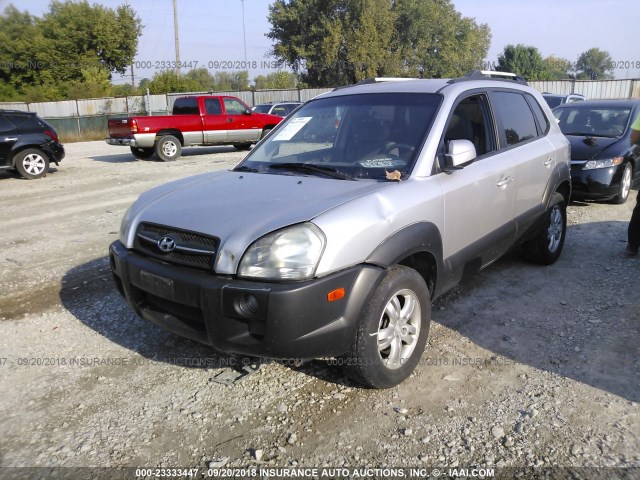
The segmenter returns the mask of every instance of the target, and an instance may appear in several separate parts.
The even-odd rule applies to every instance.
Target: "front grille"
[[[138,227],[133,248],[141,253],[161,260],[170,263],[203,269],[212,270],[219,245],[218,238],[171,227],[148,223],[141,223]],[[175,243],[173,250],[166,252],[160,249],[158,242],[166,236]]]

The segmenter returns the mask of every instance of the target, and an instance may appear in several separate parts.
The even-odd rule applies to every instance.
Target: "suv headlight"
[[[624,159],[623,157],[614,157],[614,158],[599,160],[593,160],[587,161],[582,170],[587,170],[604,168],[608,168],[622,164]]]
[[[242,277],[270,280],[305,280],[313,277],[326,242],[324,234],[318,227],[311,223],[305,223],[292,226],[266,235],[252,244],[245,253],[239,265],[238,275]]]
[[[122,219],[119,231],[119,239],[122,244],[126,246],[128,241],[129,232],[133,216],[132,210],[134,209],[132,204],[127,210],[124,215]]]

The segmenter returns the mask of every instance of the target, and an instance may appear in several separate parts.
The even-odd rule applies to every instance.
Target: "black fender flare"
[[[399,264],[412,255],[420,253],[427,253],[434,259],[435,273],[436,278],[432,279],[436,286],[440,284],[439,277],[444,272],[443,253],[443,243],[440,231],[436,225],[430,222],[419,222],[407,226],[395,232],[376,247],[368,256],[365,263],[375,265],[386,269],[392,265]]]

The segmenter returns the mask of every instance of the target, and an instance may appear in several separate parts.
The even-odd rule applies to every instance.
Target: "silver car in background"
[[[427,341],[431,318],[431,301],[457,284],[464,273],[484,268],[517,244],[531,261],[543,264],[555,263],[563,248],[566,228],[566,205],[570,197],[569,146],[542,97],[519,78],[499,81],[475,72],[460,79],[377,81],[338,89],[311,100],[277,126],[232,171],[219,171],[169,183],[142,194],[124,216],[119,239],[110,246],[110,259],[116,285],[138,315],[177,334],[206,343],[224,352],[283,359],[335,358],[359,385],[385,389],[404,381],[417,366]]]

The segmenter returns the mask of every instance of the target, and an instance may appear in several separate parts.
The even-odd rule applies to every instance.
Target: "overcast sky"
[[[492,35],[491,46],[486,59],[487,66],[493,66],[506,44],[521,44],[536,46],[544,57],[554,55],[575,61],[581,53],[593,47],[608,51],[616,63],[615,78],[640,78],[640,49],[640,0],[537,0],[532,2],[523,0],[452,0],[456,8],[463,16],[475,18],[476,22],[489,24]],[[236,71],[245,59],[250,62],[250,78],[273,71],[263,67],[272,43],[265,36],[270,27],[267,18],[269,0],[177,0],[178,8],[181,61],[221,70]],[[173,0],[128,0],[142,20],[144,27],[136,59],[136,81],[144,77],[151,77],[163,61],[175,61],[173,28]],[[49,0],[22,0],[13,2],[18,8],[39,16],[48,10]],[[126,0],[88,0],[114,8]],[[7,0],[0,0],[1,11],[11,2]],[[129,78],[114,79],[115,83],[130,82]],[[243,34],[243,3],[245,30]],[[246,58],[244,46],[246,38]]]

